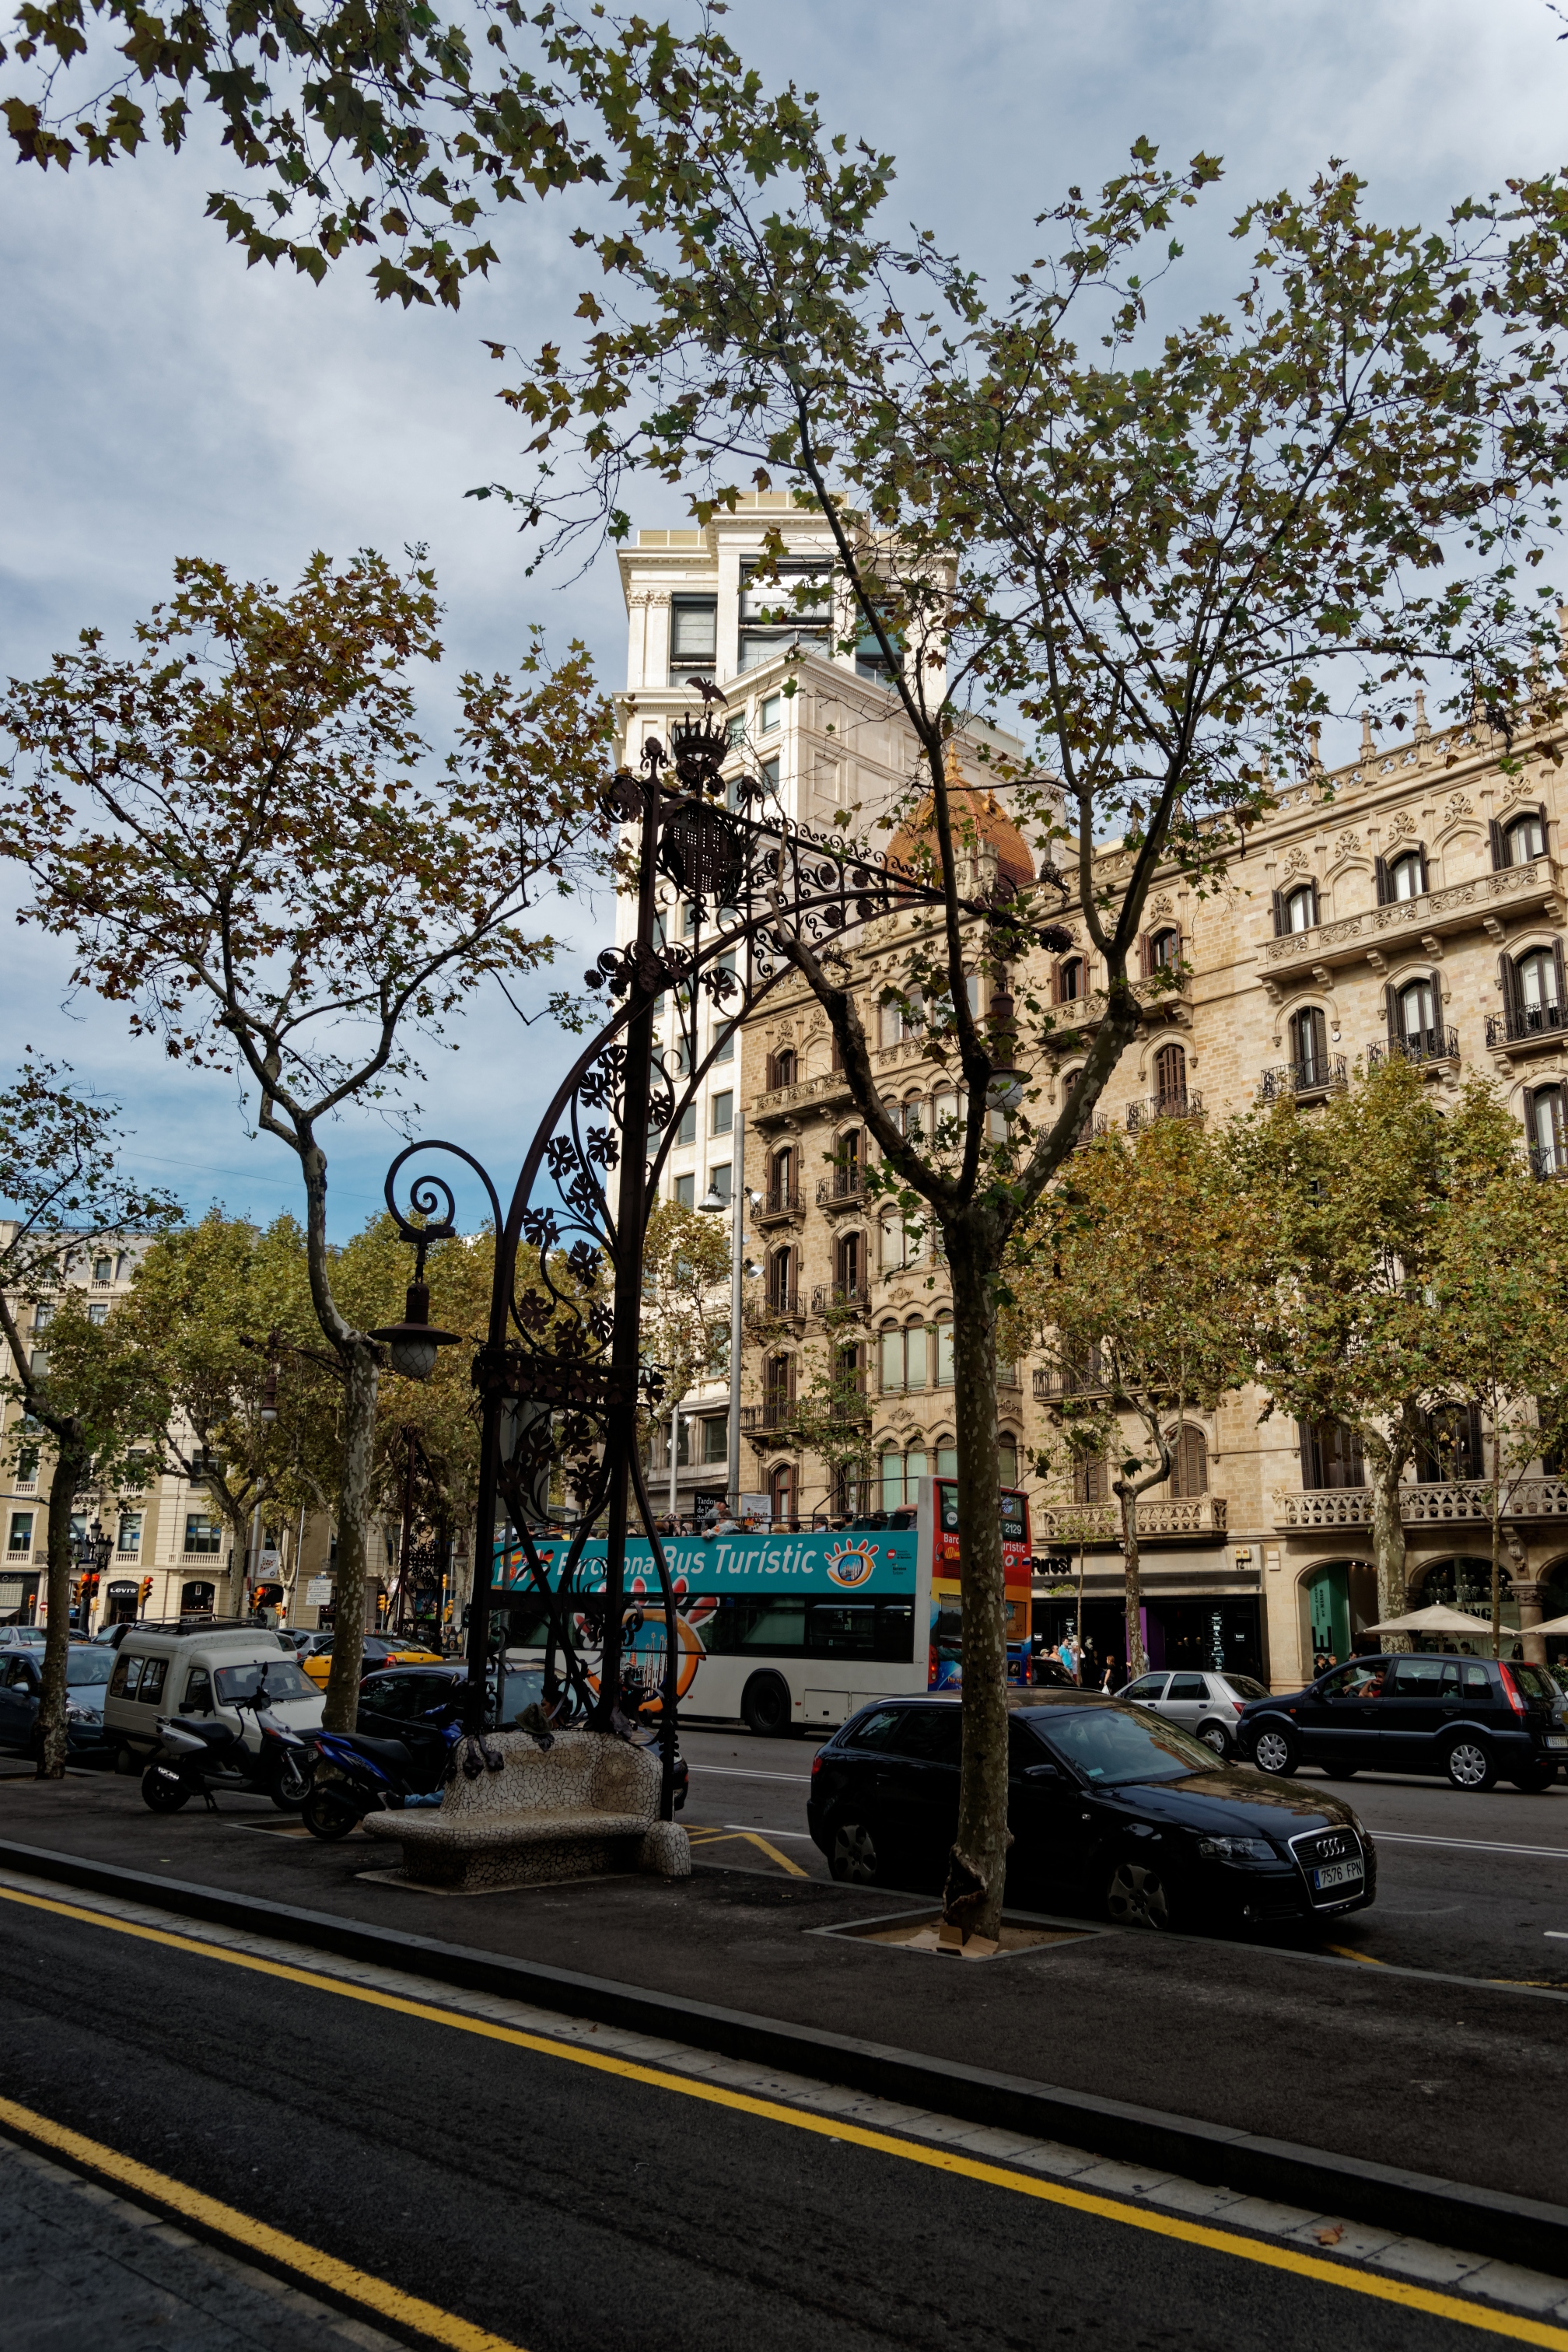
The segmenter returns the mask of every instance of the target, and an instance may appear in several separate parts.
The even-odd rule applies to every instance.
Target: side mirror
[[[1043,1761],[1025,1768],[1025,1779],[1036,1782],[1060,1782],[1063,1777],[1060,1768],[1054,1762]]]

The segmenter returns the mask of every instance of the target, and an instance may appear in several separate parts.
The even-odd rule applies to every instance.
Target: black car
[[[1376,1890],[1373,1840],[1343,1801],[1296,1785],[1270,1786],[1224,1764],[1188,1733],[1140,1709],[1080,1690],[1009,1692],[1009,1895],[1103,1911],[1121,1923],[1201,1927],[1333,1916],[1371,1905]],[[921,1884],[940,1874],[956,1831],[962,1729],[959,1696],[934,1694],[868,1706],[819,1749],[813,1764],[807,1823],[836,1879],[848,1883]]]
[[[467,1665],[457,1662],[441,1665],[400,1667],[371,1675],[361,1683],[356,1727],[364,1736],[399,1738],[411,1747],[440,1737],[439,1726],[465,1690],[468,1680]],[[502,1695],[501,1728],[513,1728],[525,1709],[542,1696],[543,1672],[541,1666],[507,1666]],[[677,1745],[674,1780],[675,1810],[684,1809],[689,1787],[689,1768]]]
[[[1549,1786],[1568,1753],[1568,1702],[1548,1669],[1524,1662],[1426,1654],[1356,1657],[1296,1693],[1262,1697],[1247,1706],[1236,1727],[1237,1747],[1266,1773],[1289,1776],[1304,1765],[1320,1767],[1332,1780],[1348,1780],[1359,1769],[1446,1775],[1458,1790],[1483,1791],[1503,1776],[1521,1790],[1536,1793]]]
[[[109,1764],[119,1743],[104,1730],[103,1706],[117,1653],[106,1645],[72,1643],[67,1653],[67,1743],[68,1755],[77,1761]],[[7,1653],[0,1662],[0,1748],[37,1757],[42,1752],[37,1719],[41,1696],[44,1651],[41,1647]]]

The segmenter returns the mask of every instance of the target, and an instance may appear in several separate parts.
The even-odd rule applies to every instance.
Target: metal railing
[[[742,1420],[747,1410],[754,1416],[750,1425],[763,1433],[782,1431],[790,1428],[798,1417],[798,1409],[795,1399],[788,1393],[781,1391],[768,1393],[759,1406],[743,1410]]]
[[[1547,1146],[1536,1144],[1529,1148],[1529,1158],[1531,1173],[1539,1181],[1548,1181],[1568,1175],[1568,1141]]]
[[[1157,1096],[1127,1107],[1127,1130],[1136,1133],[1164,1119],[1201,1119],[1205,1116],[1201,1093],[1186,1092],[1180,1095]]]
[[[1373,1067],[1387,1060],[1398,1058],[1415,1065],[1430,1065],[1457,1062],[1460,1059],[1458,1030],[1452,1027],[1436,1026],[1406,1034],[1397,1039],[1386,1038],[1372,1043],[1367,1049],[1368,1067]]]
[[[1346,1091],[1348,1085],[1348,1063],[1345,1055],[1309,1056],[1267,1069],[1262,1073],[1259,1099],[1265,1103],[1287,1097],[1300,1097]]]
[[[1036,1368],[1031,1378],[1035,1400],[1042,1402],[1067,1396],[1084,1396],[1104,1393],[1108,1384],[1097,1350],[1087,1365]]]
[[[816,1202],[819,1206],[846,1206],[863,1202],[866,1196],[866,1172],[863,1166],[858,1164],[852,1168],[837,1169],[817,1182]]]
[[[811,1293],[811,1312],[815,1315],[822,1315],[834,1310],[864,1309],[869,1302],[869,1285],[864,1278],[852,1283],[816,1285]]]
[[[800,1189],[797,1178],[792,1176],[786,1179],[771,1181],[764,1189],[761,1203],[752,1211],[753,1222],[762,1222],[795,1213],[801,1208]]]
[[[1486,1041],[1489,1049],[1534,1038],[1559,1036],[1568,1028],[1568,1006],[1550,1005],[1511,1007],[1500,1013],[1489,1013],[1486,1019]]]

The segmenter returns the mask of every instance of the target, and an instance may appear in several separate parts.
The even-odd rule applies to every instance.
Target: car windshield
[[[1246,1701],[1266,1697],[1269,1694],[1260,1683],[1247,1675],[1227,1671],[1221,1679],[1235,1696]]]
[[[543,1687],[543,1668],[509,1669],[505,1673],[500,1717],[502,1727],[515,1727],[520,1716],[530,1706],[542,1699]]]
[[[256,1696],[261,1676],[266,1676],[264,1701],[272,1702],[319,1697],[316,1688],[292,1660],[279,1656],[264,1661],[217,1668],[215,1680],[218,1700],[231,1706],[242,1701],[249,1704]]]
[[[115,1665],[117,1654],[111,1648],[68,1651],[67,1677],[68,1688],[107,1685]]]
[[[1047,1719],[1034,1723],[1037,1735],[1087,1780],[1096,1783],[1167,1780],[1215,1768],[1215,1751],[1170,1723],[1155,1717],[1102,1706],[1054,1709]]]

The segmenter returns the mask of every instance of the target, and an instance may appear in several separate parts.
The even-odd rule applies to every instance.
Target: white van
[[[202,1625],[135,1625],[121,1643],[104,1705],[105,1733],[120,1736],[116,1770],[136,1771],[159,1747],[158,1719],[177,1715],[223,1721],[242,1732],[250,1748],[260,1749],[254,1709],[233,1704],[254,1695],[261,1664],[267,1667],[267,1698],[279,1721],[301,1733],[318,1727],[323,1719],[324,1694],[300,1672],[290,1649],[266,1627],[210,1622]]]

